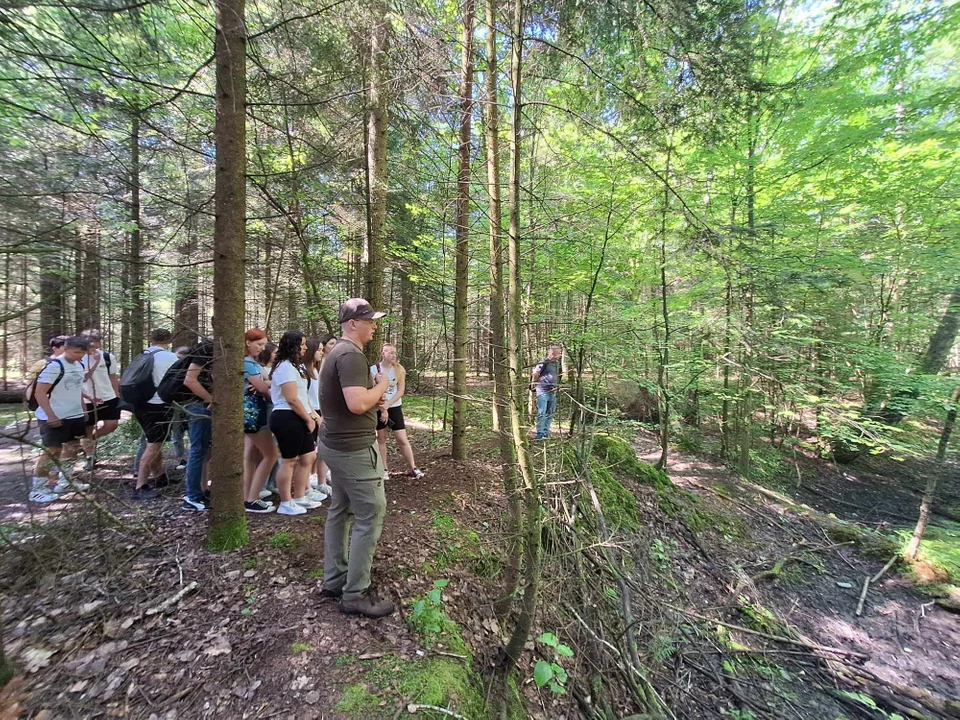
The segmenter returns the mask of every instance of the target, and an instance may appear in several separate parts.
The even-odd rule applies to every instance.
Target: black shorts
[[[405,424],[402,410],[402,406],[394,406],[387,409],[388,417],[388,423],[382,423],[378,412],[377,430],[389,428],[394,431],[405,430]]]
[[[281,409],[272,411],[269,420],[269,426],[275,437],[283,459],[291,459],[317,451],[317,428],[312,432],[308,432],[306,422],[298,415],[294,411]]]
[[[173,410],[171,406],[163,404],[153,404],[149,403],[134,407],[134,416],[141,427],[148,443],[162,443],[167,440],[172,422],[173,416]]]
[[[95,412],[93,404],[85,403],[86,417],[86,426],[94,426],[98,421],[105,420],[119,420],[121,415],[120,402],[120,398],[114,398],[96,407]]]
[[[59,448],[65,444],[86,437],[86,426],[84,417],[61,419],[61,426],[51,428],[45,420],[38,420],[43,446],[49,448]]]

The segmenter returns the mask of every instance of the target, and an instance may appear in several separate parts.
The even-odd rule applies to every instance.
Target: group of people
[[[392,601],[380,598],[371,582],[371,569],[385,514],[386,451],[387,431],[391,430],[411,477],[423,478],[406,435],[402,403],[406,378],[393,344],[384,344],[379,362],[369,367],[363,349],[373,338],[383,312],[375,311],[365,299],[353,298],[339,307],[340,339],[330,335],[308,340],[300,331],[286,331],[274,346],[260,328],[245,332],[243,423],[244,441],[244,505],[247,512],[302,515],[331,499],[326,521],[323,596],[339,599],[342,612],[380,618],[395,611]],[[100,338],[93,332],[51,341],[51,356],[37,367],[33,392],[44,450],[37,461],[29,500],[49,503],[64,493],[88,488],[57,470],[83,449],[94,458],[96,440],[116,430],[126,387],[149,387],[131,410],[142,430],[134,498],[147,501],[172,482],[164,470],[163,447],[173,430],[178,463],[185,467],[186,489],[182,508],[201,512],[209,509],[209,481],[205,476],[211,449],[214,342],[207,339],[192,347],[170,352],[171,331],[158,328],[150,333],[150,345],[121,376],[116,358],[100,348]],[[538,437],[548,436],[559,379],[559,348],[551,347],[548,357],[536,367],[532,378],[538,394]],[[148,369],[133,379],[135,364]],[[280,497],[277,507],[269,499],[275,492]],[[184,448],[184,427],[190,443]]]

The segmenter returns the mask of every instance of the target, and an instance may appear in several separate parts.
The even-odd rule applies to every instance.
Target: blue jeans
[[[192,500],[197,500],[203,497],[204,493],[202,486],[203,471],[205,462],[210,454],[212,435],[212,424],[209,407],[205,403],[193,402],[184,406],[184,410],[188,424],[188,430],[190,445],[186,471],[186,490],[188,498]]]
[[[537,439],[543,439],[549,437],[552,417],[556,407],[556,392],[537,394]]]

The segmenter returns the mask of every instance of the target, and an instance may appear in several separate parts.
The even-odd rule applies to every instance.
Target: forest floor
[[[400,608],[394,616],[376,621],[343,616],[334,602],[320,600],[325,509],[298,517],[249,516],[250,543],[240,551],[217,555],[202,550],[206,519],[179,510],[180,484],[159,501],[131,504],[125,449],[135,443],[124,426],[109,442],[111,456],[98,464],[94,492],[42,507],[27,507],[23,466],[30,452],[11,440],[0,440],[0,532],[3,538],[3,639],[8,656],[18,662],[18,674],[0,698],[0,718],[349,718],[451,717],[423,706],[441,705],[456,717],[481,718],[484,667],[489,666],[503,634],[491,608],[497,590],[504,507],[493,441],[477,441],[467,462],[453,462],[441,436],[416,421],[408,421],[424,480],[395,477],[388,485],[388,512],[374,570],[374,581]],[[921,565],[906,573],[896,566],[869,588],[861,615],[855,614],[864,579],[885,566],[885,550],[841,538],[817,510],[892,534],[909,522],[919,503],[917,489],[930,466],[875,459],[842,470],[820,460],[801,458],[774,490],[738,478],[715,458],[674,452],[668,469],[672,481],[692,494],[704,515],[725,520],[686,536],[674,533],[649,488],[636,488],[640,515],[655,537],[670,589],[650,587],[678,606],[671,652],[661,654],[651,670],[654,683],[679,718],[798,718],[805,720],[896,717],[892,710],[911,707],[918,717],[956,717],[960,683],[960,622],[919,588],[921,580],[949,581],[943,569]],[[538,688],[532,679],[533,642],[519,688],[530,717],[555,719],[581,717],[573,701]],[[447,581],[438,610],[456,625],[456,632],[424,633],[413,610],[439,579]],[[942,503],[958,512],[957,465],[949,464]],[[726,627],[725,656],[697,639]],[[655,443],[642,432],[636,449],[651,460]],[[186,589],[187,593],[157,613],[158,606]],[[544,455],[562,444],[554,439],[541,447]],[[810,649],[817,644],[847,653]],[[946,568],[957,583],[960,568]]]

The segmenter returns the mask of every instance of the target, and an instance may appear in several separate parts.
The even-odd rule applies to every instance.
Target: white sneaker
[[[321,507],[321,503],[310,499],[305,496],[300,498],[294,498],[292,502],[308,510],[317,508]]]
[[[263,500],[272,496],[273,494],[271,491],[264,489],[259,492],[259,499]]]
[[[310,488],[316,488],[319,483],[317,474],[310,474],[309,483]]]
[[[328,495],[318,490],[310,489],[305,494],[306,498],[317,503],[321,503],[327,499]]]
[[[281,502],[277,510],[277,514],[290,515],[301,515],[307,512],[306,508],[293,501]]]
[[[329,484],[325,483],[320,485],[316,488],[317,492],[324,494],[328,497],[332,497],[332,488]]]
[[[34,477],[32,483],[32,489],[28,496],[29,502],[42,503],[47,503],[55,501],[59,498],[59,494],[52,489],[44,478],[38,478]]]
[[[90,485],[75,480],[71,481],[62,474],[61,474],[57,483],[53,490],[56,493],[60,494],[77,491],[84,492],[90,489]]]
[[[326,482],[329,483],[332,481],[332,477],[330,469],[329,468],[326,472]]]

